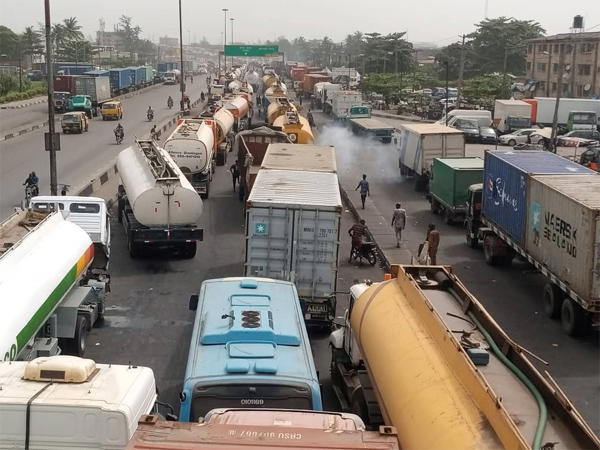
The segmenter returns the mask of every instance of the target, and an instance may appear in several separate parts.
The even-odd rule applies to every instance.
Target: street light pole
[[[17,42],[18,55],[19,59],[19,90],[21,93],[22,89],[22,56],[20,38]]]
[[[559,43],[559,61],[557,85],[557,89],[554,112],[553,117],[551,137],[551,143],[552,151],[556,154],[556,144],[558,128],[558,114],[562,88],[563,83],[564,67],[564,57],[566,48],[565,47],[566,45],[570,45],[571,40],[570,39],[565,43]]]
[[[180,55],[180,86],[181,96],[180,107],[180,111],[183,112],[185,107],[185,100],[184,96],[185,90],[185,85],[184,81],[185,77],[184,75],[183,58],[183,52],[182,29],[182,13],[181,0],[179,0],[179,33]]]
[[[231,26],[231,39],[230,44],[233,45],[234,39],[234,34],[233,27],[235,18],[230,18]],[[233,56],[231,56],[231,65],[233,68]]]
[[[227,71],[226,62],[225,47],[226,49],[226,32],[227,16],[228,8],[223,8],[222,10],[224,13],[224,27],[223,42],[224,48],[223,46],[224,56],[224,72],[226,72]]]
[[[445,63],[446,69],[446,83],[445,87],[446,91],[445,108],[445,125],[448,126],[448,118],[449,120],[448,111],[448,103],[449,73],[449,63],[446,59]]]
[[[47,102],[48,108],[48,123],[49,129],[48,133],[49,137],[46,146],[50,154],[50,191],[51,195],[57,195],[58,191],[57,186],[57,175],[56,150],[54,145],[55,123],[53,97],[54,90],[53,81],[52,53],[51,30],[50,9],[49,0],[45,0],[44,4],[45,8],[45,22],[46,44],[46,56],[47,84],[48,98]]]

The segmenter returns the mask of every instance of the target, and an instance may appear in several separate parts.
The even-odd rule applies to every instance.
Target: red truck
[[[79,75],[57,75],[54,79],[54,93],[53,97],[54,103],[54,110],[61,113],[66,112],[69,98],[73,95],[75,95],[75,91],[76,79],[80,77]]]
[[[313,89],[315,84],[321,82],[331,82],[332,78],[327,75],[319,73],[306,73],[303,78],[302,90],[305,97],[306,98],[310,97],[313,93]]]

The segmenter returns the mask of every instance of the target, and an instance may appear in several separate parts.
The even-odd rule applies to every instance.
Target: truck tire
[[[474,237],[473,234],[470,223],[467,223],[466,230],[466,242],[469,247],[473,248],[477,248],[479,244],[479,240],[476,234]]]
[[[562,302],[564,301],[564,295],[561,289],[553,283],[549,282],[545,284],[543,291],[543,297],[542,297],[544,312],[549,318],[556,319],[560,317],[561,313]]]
[[[141,252],[140,251],[140,246],[139,244],[132,241],[133,240],[128,240],[128,248],[130,256],[134,259],[139,257]]]
[[[443,212],[443,214],[444,222],[449,225],[452,225],[454,222],[454,216],[452,212],[447,208],[445,208]]]
[[[497,237],[493,235],[486,235],[483,241],[483,247],[485,260],[488,265],[494,266],[499,264],[499,257],[495,253],[494,247],[496,246]]]
[[[351,404],[351,411],[362,419],[366,426],[369,427],[371,426],[369,419],[368,409],[366,401],[364,397],[362,387],[355,390],[352,395]]]
[[[209,197],[210,187],[210,182],[207,182],[206,185],[206,192],[200,195],[202,199],[207,199]]]
[[[438,201],[434,198],[432,196],[431,201],[430,209],[433,214],[438,214],[440,209],[440,205]]]
[[[562,303],[561,312],[561,321],[562,327],[566,334],[574,337],[586,334],[587,330],[587,318],[585,313],[581,307],[568,297],[565,297]]]
[[[74,339],[73,340],[73,349],[72,347],[73,354],[80,357],[84,355],[87,345],[87,340],[89,328],[89,325],[87,317],[83,315],[78,315],[77,320]]]
[[[198,242],[194,241],[192,242],[184,243],[182,247],[181,248],[181,256],[185,259],[191,259],[195,257],[197,250],[197,243]]]

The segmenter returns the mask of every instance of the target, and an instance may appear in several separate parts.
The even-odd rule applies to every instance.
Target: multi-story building
[[[563,73],[561,85],[561,96],[576,98],[600,98],[600,32],[579,32],[575,33],[566,33],[543,37],[529,40],[527,50],[527,77],[535,82],[533,91],[529,91],[531,96],[556,96],[559,82],[560,64],[562,64]]]

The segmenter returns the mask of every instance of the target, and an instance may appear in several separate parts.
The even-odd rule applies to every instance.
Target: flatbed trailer
[[[350,128],[354,134],[361,136],[371,137],[384,143],[390,143],[392,140],[392,135],[395,127],[393,127],[373,118],[351,118],[349,121]]]

